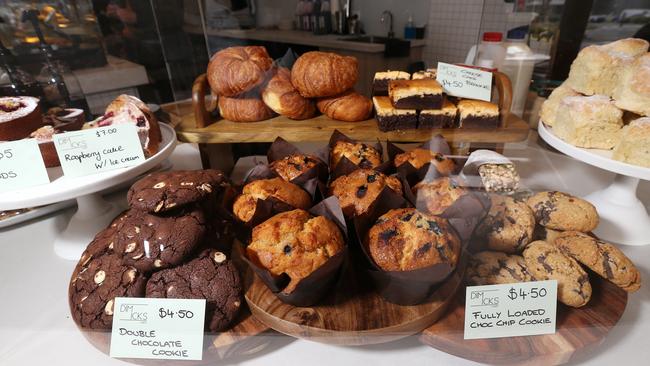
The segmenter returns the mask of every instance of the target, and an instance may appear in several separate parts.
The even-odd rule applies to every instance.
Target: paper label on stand
[[[464,339],[500,338],[505,337],[551,334],[555,333],[556,325],[557,290],[557,280],[496,285],[480,286],[467,286],[466,293]]]
[[[45,184],[49,183],[49,177],[36,139],[24,139],[19,141],[4,142],[0,143],[0,192],[6,192],[28,187]]]
[[[145,160],[144,154],[142,149],[135,125],[127,124],[122,124],[59,134],[52,136],[60,160],[64,175],[71,177],[83,176],[111,170],[133,166],[139,164]]]
[[[492,73],[488,71],[439,62],[438,61],[436,79],[443,88],[446,94],[458,97],[489,101],[491,100]]]
[[[110,347],[110,357],[120,358],[166,359],[181,360],[202,360],[206,299],[173,299],[151,298],[130,298],[116,297],[113,307],[114,311]]]

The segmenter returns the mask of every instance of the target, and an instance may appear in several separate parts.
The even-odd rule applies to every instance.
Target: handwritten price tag
[[[449,95],[466,98],[482,100],[489,102],[491,98],[492,76],[491,72],[484,71],[477,69],[439,62],[437,68],[437,75],[436,80],[440,83],[443,88],[445,93]]]
[[[16,141],[0,143],[0,192],[14,191],[23,188],[50,183],[48,176],[36,139],[25,139]]]
[[[82,176],[136,165],[144,161],[145,159],[135,125],[123,124],[54,135],[53,139],[64,174],[73,177]]]
[[[110,353],[110,357],[123,358],[166,359],[183,360],[201,360],[203,351],[203,339],[206,301],[202,299],[165,299],[143,298],[125,298],[120,297],[115,298]]]
[[[464,339],[494,338],[546,334],[555,334],[556,320],[557,294],[557,281],[552,281],[542,281],[485,286],[467,286],[466,292]]]

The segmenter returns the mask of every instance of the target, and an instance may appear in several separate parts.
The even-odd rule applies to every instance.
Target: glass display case
[[[644,336],[650,321],[648,278],[650,272],[650,57],[649,48],[650,0],[296,0],[0,1],[0,244],[7,259],[1,269],[0,364],[218,364],[265,365],[393,363],[470,365],[645,364],[650,353]]]

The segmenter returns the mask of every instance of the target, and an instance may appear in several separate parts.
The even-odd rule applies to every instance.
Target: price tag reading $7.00
[[[34,139],[24,139],[22,140],[0,143],[0,192],[6,192],[28,187],[50,183],[46,168],[41,155],[37,141]]]
[[[202,360],[206,299],[170,299],[148,298],[130,298],[116,297],[113,306],[114,311],[110,349],[110,357],[120,358],[166,359],[181,360]]]
[[[53,139],[63,171],[66,176],[75,177],[98,173],[105,171],[137,165],[145,160],[144,154],[142,149],[135,125],[127,124],[121,124],[97,128],[77,131],[54,135]]]
[[[550,334],[555,333],[556,325],[557,290],[557,281],[553,280],[498,285],[480,286],[467,286],[466,293],[464,339],[498,338],[505,337]]]

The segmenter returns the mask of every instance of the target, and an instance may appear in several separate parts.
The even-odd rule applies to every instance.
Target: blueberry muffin
[[[448,264],[452,266],[456,266],[459,256],[461,244],[460,240],[446,219],[439,217],[422,213],[413,208],[394,209],[380,217],[367,233],[366,244],[370,257],[379,268],[385,271],[409,271],[427,267],[437,264]]]
[[[477,234],[485,239],[487,249],[510,253],[517,253],[522,251],[528,243],[532,241],[535,228],[535,220],[532,210],[524,203],[518,202],[509,197],[494,194],[490,195],[491,203],[491,207],[487,215],[477,230]]]
[[[344,141],[337,141],[331,150],[330,163],[330,168],[333,170],[344,156],[353,163],[361,168],[366,168],[371,169],[379,166],[382,162],[381,156],[378,150],[366,144],[360,143],[355,143]]]
[[[641,285],[641,276],[639,271],[626,255],[619,249],[613,245],[599,240],[584,233],[573,231],[561,233],[556,239],[554,244],[565,254],[570,256],[596,273],[626,291],[631,292],[637,291]]]
[[[472,286],[503,284],[525,282],[533,281],[533,278],[528,271],[523,257],[519,255],[509,255],[501,252],[491,251],[483,251],[472,256],[469,262],[466,275],[466,281]]]
[[[574,307],[581,307],[587,304],[591,298],[592,290],[588,275],[574,259],[562,253],[559,248],[543,241],[536,241],[529,244],[523,253],[527,269],[536,280],[557,280],[558,286],[558,300],[566,305]]]
[[[342,209],[345,216],[349,218],[361,215],[367,212],[385,186],[402,195],[402,184],[395,176],[387,176],[379,172],[369,169],[358,169],[347,175],[342,176],[333,181],[330,186],[330,193],[338,198]]]
[[[255,227],[252,232],[252,239],[246,250],[247,258],[258,266],[266,269],[275,276],[287,274],[291,281],[282,292],[290,293],[295,289],[298,283],[344,249],[344,238],[339,228],[335,223],[323,216],[313,216],[305,210],[298,209],[278,214]]]
[[[543,226],[554,230],[587,232],[591,231],[597,227],[599,222],[599,217],[595,207],[590,203],[584,200],[562,192],[552,191],[538,192],[527,200],[527,204],[531,208],[538,223]]]
[[[238,196],[233,205],[233,211],[236,217],[243,222],[249,222],[254,216],[257,206],[257,201],[272,198],[280,202],[274,206],[274,211],[286,211],[295,208],[308,209],[312,204],[312,200],[310,195],[300,187],[281,178],[272,178],[253,181],[244,186],[242,194]]]
[[[291,181],[323,162],[319,159],[311,155],[294,154],[275,161],[270,164],[270,168],[279,176],[286,181]]]
[[[451,175],[455,169],[455,164],[453,160],[446,157],[443,154],[434,152],[430,150],[421,148],[416,148],[416,149],[396,155],[394,161],[395,167],[399,167],[404,164],[409,162],[414,168],[418,169],[428,163],[433,164],[439,173],[445,176]]]
[[[224,253],[216,250],[205,250],[196,258],[183,265],[157,272],[149,279],[146,285],[146,297],[153,298],[198,299],[206,299],[205,319],[205,326],[211,333],[226,330],[239,313],[242,302],[242,285],[238,271]]]
[[[429,181],[423,181],[415,185],[412,190],[416,200],[416,207],[425,212],[432,215],[439,215],[443,214],[445,210],[453,205],[461,197],[470,193],[466,188],[462,187],[459,180],[448,177],[442,177]]]

